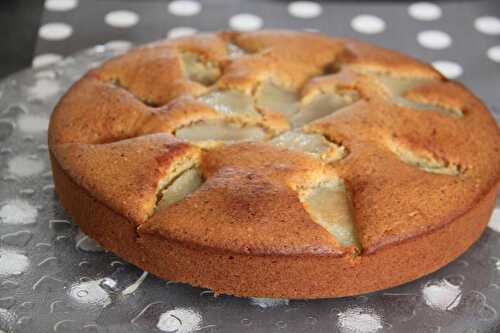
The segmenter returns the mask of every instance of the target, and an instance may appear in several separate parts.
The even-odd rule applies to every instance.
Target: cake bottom
[[[159,236],[139,234],[134,224],[91,196],[86,190],[74,182],[64,171],[52,155],[51,160],[55,189],[63,206],[82,230],[105,248],[133,264],[161,278],[211,289],[216,293],[243,296],[303,299],[341,297],[371,292],[396,286],[416,279],[437,270],[456,258],[468,249],[481,235],[489,220],[495,204],[496,194],[495,187],[464,215],[429,233],[378,250],[371,254],[363,254],[355,258],[312,255],[297,256],[259,255],[232,253],[171,240]]]

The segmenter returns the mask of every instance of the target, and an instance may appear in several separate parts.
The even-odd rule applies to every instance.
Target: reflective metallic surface
[[[91,239],[81,233],[61,207],[54,193],[46,146],[47,126],[50,113],[61,94],[84,72],[109,57],[123,51],[107,46],[98,46],[52,66],[24,71],[0,82],[0,332],[290,332],[489,332],[500,326],[500,204],[498,204],[489,227],[479,242],[459,259],[437,272],[414,282],[395,288],[357,297],[310,301],[293,301],[274,299],[246,299],[227,296],[214,297],[210,291],[161,280],[145,273],[103,249]]]

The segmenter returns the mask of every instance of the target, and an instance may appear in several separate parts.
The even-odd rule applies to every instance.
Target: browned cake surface
[[[266,31],[251,33],[215,33],[158,42],[138,48],[89,72],[69,90],[55,109],[49,126],[49,142],[56,188],[63,205],[88,234],[120,256],[157,275],[235,295],[304,298],[344,296],[381,289],[403,283],[438,269],[461,254],[479,237],[490,216],[500,178],[500,129],[479,99],[460,84],[445,79],[430,66],[402,54],[351,40],[332,38],[316,34],[284,31]]]

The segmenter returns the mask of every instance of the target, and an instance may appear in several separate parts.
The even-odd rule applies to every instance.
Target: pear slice
[[[175,133],[175,137],[192,142],[215,141],[229,142],[246,141],[259,141],[263,140],[267,137],[267,133],[259,126],[242,126],[239,124],[226,121],[222,119],[213,119],[209,120],[204,120],[196,122],[184,127],[179,128]]]
[[[197,168],[191,168],[186,170],[179,175],[174,179],[165,187],[161,191],[160,195],[161,197],[157,205],[157,209],[160,208],[169,206],[179,201],[180,201],[193,192],[202,185],[203,181],[203,177]]]
[[[356,93],[345,95],[326,93],[320,93],[313,97],[311,101],[302,107],[300,111],[291,118],[292,126],[295,128],[300,127],[317,119],[325,117],[346,106],[352,103],[359,98]]]
[[[390,94],[392,102],[406,108],[418,110],[439,112],[449,116],[458,117],[462,116],[461,112],[438,105],[420,102],[405,97],[406,92],[431,81],[431,79],[425,78],[417,78],[395,77],[387,75],[375,74],[374,76],[383,83],[384,86]]]
[[[255,110],[252,97],[247,95],[242,92],[235,90],[217,90],[201,96],[198,99],[214,108],[219,113],[229,116],[239,115],[253,117],[260,117],[260,114]]]
[[[432,153],[426,152],[422,150],[418,152],[402,144],[398,143],[392,140],[389,144],[389,148],[403,161],[408,164],[418,168],[424,171],[432,173],[448,175],[453,176],[457,176],[460,172],[460,166],[456,164],[451,163],[435,158]]]
[[[207,86],[213,84],[219,78],[221,74],[220,70],[218,66],[210,62],[203,62],[197,54],[189,52],[183,52],[181,55],[181,65],[184,72],[185,76],[191,80],[202,84]]]
[[[273,144],[292,150],[301,151],[330,162],[341,159],[345,156],[346,152],[345,148],[329,141],[321,134],[313,133],[305,133],[297,131],[288,131],[274,138],[270,142]]]
[[[373,74],[384,86],[386,88],[390,95],[395,96],[401,96],[407,91],[417,87],[430,81],[432,79],[424,78],[397,77],[378,73]]]
[[[306,210],[312,218],[312,220],[327,230],[336,240],[340,245],[346,247],[353,246],[360,250],[360,245],[357,239],[355,228],[353,221],[352,207],[349,196],[346,190],[345,186],[341,180],[333,180],[320,183],[313,187],[304,191],[300,198],[303,203]]]
[[[270,81],[261,82],[256,94],[256,105],[260,108],[282,113],[288,118],[298,112],[300,104],[299,97],[294,91],[284,89]]]

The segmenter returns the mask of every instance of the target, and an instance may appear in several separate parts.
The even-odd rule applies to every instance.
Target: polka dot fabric
[[[300,18],[304,18],[308,19],[318,17],[322,12],[322,6],[318,3],[310,1],[298,1],[288,4],[288,11],[291,16]]]
[[[417,20],[426,21],[430,21],[439,19],[441,17],[442,13],[441,7],[433,3],[427,2],[416,2],[418,3],[411,4],[408,8],[408,12],[411,17]]]
[[[377,34],[382,32],[385,30],[386,24],[384,20],[379,17],[373,15],[365,14],[361,14],[363,15],[358,15],[351,20],[351,27],[356,31],[363,34]]]
[[[462,74],[463,70],[460,64],[451,61],[437,60],[439,61],[432,62],[432,65],[442,74],[449,79],[456,79]]]
[[[477,18],[475,21],[475,28],[480,32],[487,35],[500,35],[500,18],[491,16],[484,16]]]
[[[243,14],[239,14],[232,16],[229,20],[229,27],[234,30],[239,31],[254,31],[262,28],[263,22],[260,17],[253,14],[245,13],[241,13]]]
[[[137,24],[139,20],[139,16],[135,12],[127,10],[116,10],[118,11],[114,11],[107,13],[104,19],[107,25],[117,28],[129,28]]]
[[[78,5],[78,0],[46,0],[45,5],[45,9],[49,11],[68,11],[73,9],[77,7]]]
[[[168,7],[167,7],[169,12],[173,15],[180,16],[192,16],[196,15],[200,13],[202,8],[200,3],[196,1],[188,0],[177,0],[169,3]]]
[[[500,18],[489,8],[473,11],[480,13],[477,17],[470,17],[469,21],[459,22],[462,13],[470,12],[471,4],[418,1],[411,3],[394,3],[389,6],[390,10],[376,4],[342,4],[319,1],[297,1],[283,2],[272,0],[259,4],[238,0],[227,3],[193,0],[177,0],[153,3],[126,2],[118,3],[94,0],[83,1],[75,0],[46,0],[44,19],[39,31],[39,44],[36,54],[42,56],[33,61],[34,65],[46,64],[80,49],[114,40],[120,40],[132,44],[138,44],[161,38],[174,38],[190,35],[198,32],[230,29],[240,31],[253,31],[265,28],[287,28],[338,35],[343,35],[374,42],[393,49],[400,49],[432,64],[450,79],[467,80],[467,74],[479,72],[467,70],[466,64],[478,65],[477,59],[481,59],[489,66],[498,67],[498,42],[488,42],[488,38],[500,35]],[[85,24],[86,20],[75,20],[75,13],[92,12],[91,25]],[[469,47],[467,40],[481,45]],[[484,68],[481,73],[491,73],[491,69]],[[492,88],[483,88],[489,92]]]
[[[421,32],[417,35],[417,39],[420,45],[426,48],[431,49],[444,49],[449,47],[452,43],[452,39],[449,34],[445,32],[437,30],[427,30]]]
[[[52,23],[48,23],[41,26],[39,30],[39,37],[51,41],[57,41],[66,39],[71,36],[73,32],[73,28],[69,24],[60,22],[54,22]]]

